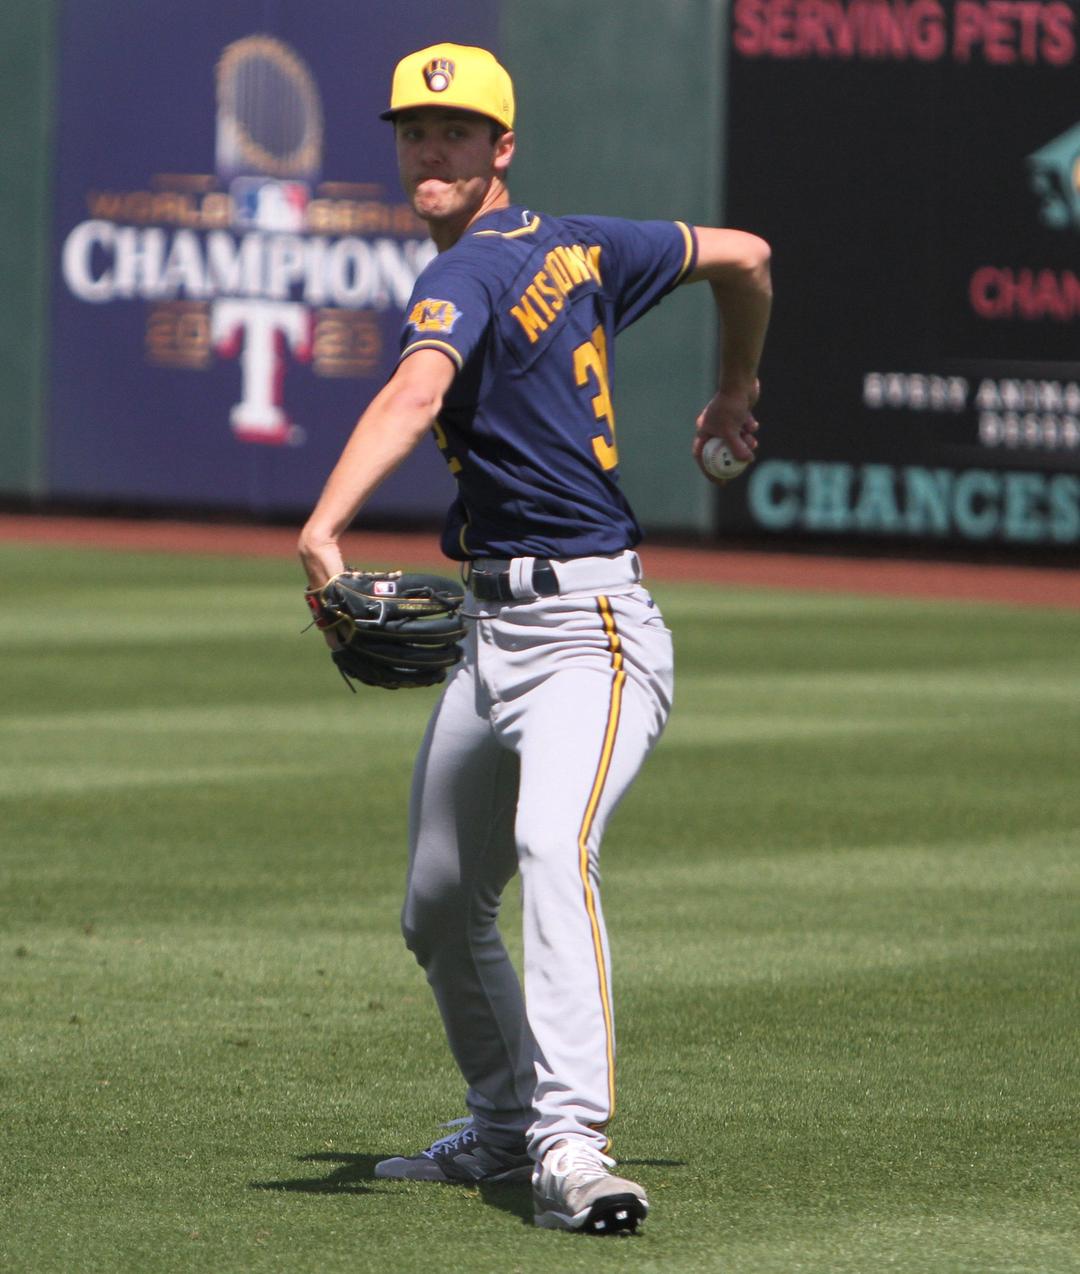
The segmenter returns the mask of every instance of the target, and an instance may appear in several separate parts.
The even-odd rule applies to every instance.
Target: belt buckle
[[[478,601],[505,601],[512,600],[507,587],[508,579],[508,571],[490,572],[478,571],[474,569],[470,573],[469,583],[474,596]]]
[[[558,575],[549,559],[538,559],[534,565],[532,576],[532,585],[538,596],[546,597],[559,595],[560,587]]]
[[[507,569],[497,572],[480,571],[473,568],[469,574],[469,584],[476,599],[482,601],[496,601],[506,603],[524,599],[515,597],[511,587],[511,571]],[[560,590],[558,577],[549,559],[537,559],[534,564],[531,577],[532,587],[537,597],[556,596]]]

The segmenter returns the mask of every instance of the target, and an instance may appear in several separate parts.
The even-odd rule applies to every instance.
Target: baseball
[[[723,480],[733,479],[743,472],[751,462],[736,459],[727,444],[720,437],[712,437],[705,444],[701,454],[702,465],[712,477]]]

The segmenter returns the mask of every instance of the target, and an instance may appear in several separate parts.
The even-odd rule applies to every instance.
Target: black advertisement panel
[[[727,223],[759,232],[773,243],[776,305],[763,374],[760,457],[744,478],[725,489],[720,504],[721,527],[732,532],[1073,548],[1080,542],[1080,21],[1074,0],[732,0]]]

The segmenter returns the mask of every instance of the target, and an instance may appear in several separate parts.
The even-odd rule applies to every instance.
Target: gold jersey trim
[[[534,215],[532,219],[527,225],[508,232],[502,232],[494,230],[483,230],[475,232],[475,237],[494,236],[511,239],[534,233],[539,228],[541,219],[539,215]]]
[[[677,221],[673,224],[678,226],[684,236],[685,250],[684,261],[676,280],[676,284],[682,282],[689,270],[695,254],[696,239],[690,227],[682,221]]]
[[[463,360],[459,352],[451,344],[430,338],[410,343],[403,351],[399,358],[399,363],[404,360],[407,356],[420,349],[431,348],[439,350],[451,358],[458,370],[463,368]]]

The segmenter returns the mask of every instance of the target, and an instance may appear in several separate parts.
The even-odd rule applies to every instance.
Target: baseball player
[[[588,216],[556,217],[511,203],[506,178],[514,151],[514,98],[510,76],[487,50],[444,43],[404,57],[394,72],[390,106],[402,185],[440,251],[418,279],[407,313],[397,368],[362,416],[300,537],[300,555],[313,588],[345,569],[338,541],[368,496],[431,432],[459,486],[442,534],[443,553],[464,565],[468,627],[465,659],[454,669],[432,715],[415,767],[410,814],[410,859],[402,928],[433,989],[453,1054],[466,1081],[469,1118],[421,1153],[379,1162],[376,1177],[446,1182],[532,1179],[537,1225],[603,1234],[634,1230],[649,1208],[642,1186],[613,1174],[606,1130],[615,1110],[615,1038],[609,951],[599,891],[598,858],[604,826],[664,728],[672,697],[671,635],[641,580],[638,525],[620,487],[613,383],[616,335],[679,285],[702,280],[711,285],[722,326],[720,387],[696,421],[694,457],[711,437],[723,438],[738,462],[753,459],[758,367],[770,308],[769,247],[759,238],[739,231]],[[523,879],[524,990],[496,928],[500,895],[516,871]]]

